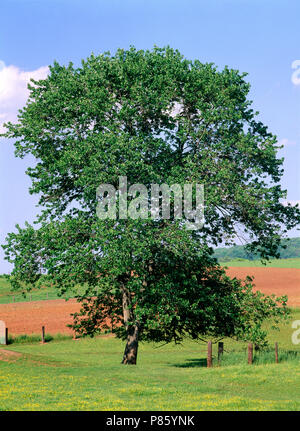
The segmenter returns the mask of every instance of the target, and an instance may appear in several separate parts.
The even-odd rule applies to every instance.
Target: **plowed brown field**
[[[255,285],[254,290],[259,290],[264,293],[269,295],[274,293],[277,296],[288,295],[288,306],[299,307],[300,305],[300,269],[292,268],[276,268],[254,267],[231,267],[226,271],[229,276],[243,279],[248,275],[255,277],[253,281]]]
[[[70,314],[80,310],[80,305],[73,299],[67,301],[60,299],[58,300],[51,300],[6,304],[0,304],[0,320],[4,321],[9,329],[9,333],[14,335],[23,334],[41,333],[41,327],[45,325],[46,333],[53,334],[59,333],[72,334],[72,331],[65,326],[73,321]],[[248,275],[254,276],[255,289],[267,294],[275,294],[278,296],[286,294],[289,298],[288,304],[291,306],[296,306],[300,307],[300,269],[280,268],[242,267],[232,267],[227,270],[229,276],[243,279]]]
[[[80,306],[74,298],[67,301],[63,299],[59,299],[57,300],[48,300],[28,302],[24,302],[9,304],[0,304],[0,320],[3,320],[8,328],[9,334],[13,335],[24,334],[40,334],[42,326],[45,326],[45,332],[52,335],[57,333],[66,334],[72,334],[72,331],[66,327],[67,324],[72,323],[72,318],[70,314],[80,310]]]

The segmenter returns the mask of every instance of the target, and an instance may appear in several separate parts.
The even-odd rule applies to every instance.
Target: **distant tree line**
[[[217,248],[214,253],[215,257],[222,261],[227,261],[237,259],[245,259],[250,260],[261,259],[257,253],[252,253],[246,250],[245,246],[237,245],[236,246],[230,247]],[[289,258],[300,258],[300,237],[298,238],[294,238],[286,239],[282,240],[282,244],[280,248],[280,258],[284,259]]]

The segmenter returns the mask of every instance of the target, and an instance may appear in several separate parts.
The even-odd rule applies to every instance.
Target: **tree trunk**
[[[123,357],[122,364],[132,365],[136,365],[137,360],[138,346],[138,325],[131,325],[127,330],[127,341]]]
[[[123,357],[122,364],[135,365],[137,360],[138,344],[139,327],[138,323],[134,323],[134,316],[133,312],[131,308],[131,302],[130,293],[123,284],[122,288],[123,296],[122,300],[123,306],[123,317],[125,326],[127,333],[127,341]]]

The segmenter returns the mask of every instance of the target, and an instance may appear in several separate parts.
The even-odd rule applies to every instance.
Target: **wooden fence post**
[[[218,345],[218,362],[220,362],[221,357],[223,354],[224,348],[224,344],[223,342],[219,342]]]
[[[208,368],[212,367],[212,341],[210,341],[208,342],[207,355],[207,366]]]
[[[250,343],[248,345],[248,364],[252,364],[253,362],[253,345],[254,344]]]
[[[275,346],[275,362],[278,363],[279,363],[278,356],[278,344],[276,341]]]
[[[45,341],[45,328],[46,327],[42,326],[42,342],[44,345]]]

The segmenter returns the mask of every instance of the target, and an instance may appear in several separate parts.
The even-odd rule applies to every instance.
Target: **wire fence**
[[[38,290],[40,291],[34,291],[25,295],[21,293],[11,293],[11,292],[0,295],[0,304],[6,304],[24,302],[30,302],[47,300],[66,299],[72,298],[72,296],[60,295],[55,291],[44,291]]]

